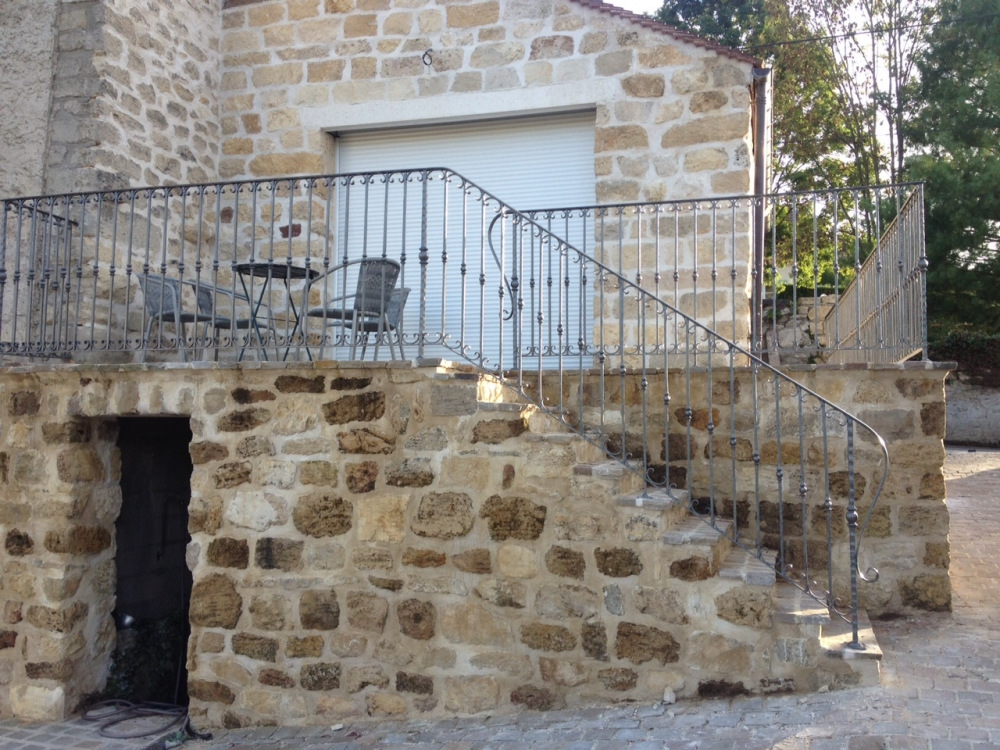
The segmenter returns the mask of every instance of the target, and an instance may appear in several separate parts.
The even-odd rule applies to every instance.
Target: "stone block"
[[[265,668],[258,674],[258,682],[263,685],[271,687],[276,687],[286,689],[294,688],[297,684],[295,679],[288,674],[278,669],[270,668]]]
[[[499,19],[499,3],[495,0],[464,5],[448,5],[446,9],[446,18],[447,26],[451,28],[471,28],[496,24]]]
[[[298,473],[299,481],[305,485],[316,485],[330,487],[336,487],[338,482],[338,467],[330,461],[316,460],[306,461],[299,464]]]
[[[637,575],[643,570],[643,565],[638,555],[633,549],[627,548],[597,548],[594,553],[597,567],[602,574],[612,577],[619,578]]]
[[[278,642],[272,638],[244,633],[237,633],[231,637],[231,645],[233,652],[238,655],[261,661],[274,662],[277,656]]]
[[[473,714],[495,709],[499,704],[499,686],[494,678],[482,676],[460,676],[446,678],[444,690],[445,696],[445,706],[448,711],[461,714]]]
[[[188,684],[188,690],[190,697],[200,701],[211,703],[221,703],[227,705],[231,705],[235,700],[235,695],[231,689],[222,683],[200,679],[189,679]]]
[[[601,153],[611,151],[618,151],[634,149],[648,149],[648,137],[646,129],[639,125],[621,125],[623,126],[597,128],[595,136],[595,153]]]
[[[465,536],[472,530],[474,519],[471,497],[462,493],[431,493],[421,498],[416,515],[411,522],[411,530],[419,536],[446,539]]]
[[[434,683],[433,678],[425,675],[412,674],[407,672],[399,671],[396,675],[396,690],[402,692],[406,692],[424,695],[429,695],[433,693],[434,689]]]
[[[268,497],[264,492],[248,490],[241,490],[236,492],[235,496],[228,504],[225,511],[225,519],[236,527],[250,529],[254,531],[263,531],[267,529],[278,520],[278,515],[274,506],[268,501]]]
[[[525,586],[518,582],[493,578],[489,578],[482,581],[476,586],[475,591],[478,596],[496,606],[504,607],[525,608],[527,601],[527,591]]]
[[[901,581],[900,588],[902,601],[905,606],[928,611],[951,611],[952,605],[950,580],[947,574],[924,574],[916,576],[911,581]]]
[[[347,597],[347,616],[348,622],[351,626],[360,630],[382,633],[388,617],[389,605],[387,600],[374,594],[363,592],[348,592]]]
[[[402,564],[423,568],[432,567],[439,567],[445,565],[447,559],[445,554],[435,550],[411,548],[404,549],[402,560]]]
[[[650,616],[660,621],[677,624],[684,624],[688,622],[685,604],[678,592],[668,588],[636,586],[633,590],[634,608],[639,612]]]
[[[397,606],[397,616],[401,633],[416,640],[429,640],[434,636],[436,627],[436,608],[432,602],[410,599],[406,599]]]
[[[340,689],[341,668],[339,664],[327,663],[318,663],[303,666],[300,671],[299,682],[304,689],[312,691],[323,691]]]
[[[322,636],[314,635],[305,637],[293,636],[289,637],[286,643],[285,651],[287,658],[297,658],[320,657],[322,654],[324,643]]]
[[[49,687],[22,684],[11,686],[10,691],[10,704],[12,712],[21,722],[59,722],[66,718],[66,698],[63,686]]]
[[[317,538],[343,535],[351,529],[353,524],[353,505],[340,497],[330,494],[313,494],[301,498],[293,511],[293,521],[296,528],[300,533]]]
[[[253,627],[261,630],[276,631],[284,629],[287,623],[290,610],[290,603],[284,595],[274,595],[262,595],[254,596],[249,607]]]
[[[4,541],[4,549],[10,556],[19,557],[30,554],[34,549],[34,541],[28,533],[15,528],[7,532]]]
[[[224,574],[213,574],[193,583],[190,603],[190,619],[192,624],[205,627],[235,628],[242,613],[243,599],[237,591],[235,582]]]
[[[490,574],[492,571],[492,567],[489,550],[482,548],[476,548],[452,555],[451,562],[458,569],[464,572],[479,574]]]
[[[412,458],[389,468],[386,474],[386,484],[398,487],[424,487],[430,485],[435,478],[428,459]],[[409,449],[412,441],[408,441],[407,448]]]
[[[249,562],[249,546],[247,540],[224,537],[214,539],[209,543],[207,555],[208,564],[219,567],[246,569]]]
[[[521,417],[516,419],[506,419],[488,420],[477,423],[473,430],[472,443],[482,443],[494,445],[519,436],[527,430],[527,421]]]
[[[95,483],[104,481],[106,475],[104,461],[94,449],[80,447],[82,448],[68,448],[59,453],[57,459],[57,470],[59,478],[65,483]]]
[[[616,692],[625,692],[632,689],[636,686],[638,679],[638,674],[633,670],[626,668],[607,668],[599,671],[598,676],[602,684],[609,690]]]
[[[703,117],[688,123],[673,126],[663,134],[660,146],[666,149],[702,144],[740,140],[748,136],[749,128],[749,116],[743,112],[726,115],[719,115]]]
[[[268,409],[259,408],[255,409],[237,410],[222,416],[217,422],[216,428],[221,432],[242,432],[249,431],[269,422],[271,418],[271,413]]]
[[[302,594],[299,603],[299,617],[302,628],[309,630],[335,630],[339,625],[340,610],[335,591],[307,591]]]
[[[304,544],[301,540],[265,537],[257,540],[255,547],[255,564],[262,569],[277,569],[287,571],[293,571],[301,569]]]
[[[227,489],[246,484],[250,482],[253,468],[251,462],[231,462],[220,465],[213,474],[214,487],[217,489]]]
[[[338,446],[341,452],[348,454],[366,454],[371,455],[388,454],[394,452],[396,437],[391,435],[381,435],[369,429],[361,428],[356,430],[337,434]]]
[[[536,650],[558,652],[574,650],[577,644],[577,637],[567,628],[562,626],[539,623],[529,623],[521,626],[521,642],[531,648]]]
[[[489,532],[492,539],[497,542],[505,541],[509,539],[536,540],[543,532],[547,510],[545,506],[536,504],[527,498],[519,497],[505,498],[495,495],[486,500],[480,512],[480,517],[488,519]]]
[[[616,657],[639,664],[656,659],[662,664],[677,662],[679,658],[680,645],[669,632],[654,627],[621,621],[618,625],[615,646]]]
[[[715,604],[717,614],[720,618],[737,625],[755,628],[767,628],[771,626],[771,600],[770,593],[766,591],[756,591],[740,588],[736,588],[716,597]]]
[[[371,686],[381,689],[388,687],[390,679],[380,665],[372,664],[348,668],[344,680],[344,688],[349,693],[356,693]]]
[[[494,646],[507,646],[514,640],[508,623],[497,620],[489,609],[477,602],[463,602],[444,606],[441,613],[439,632],[451,643]]]
[[[352,564],[357,568],[361,570],[381,570],[385,571],[392,570],[393,566],[393,561],[392,554],[386,550],[375,548],[360,548],[353,551],[352,556]]]
[[[193,465],[199,465],[215,461],[223,460],[229,456],[228,448],[221,444],[205,441],[191,443],[189,450]]]
[[[389,693],[371,693],[366,696],[366,711],[369,716],[374,717],[382,717],[387,718],[404,716],[407,711],[406,699],[401,696]]]
[[[514,689],[510,695],[511,705],[521,705],[531,710],[546,711],[564,707],[565,703],[561,696],[546,688],[529,685],[521,685]]]
[[[627,95],[642,98],[659,98],[663,96],[666,87],[666,83],[664,77],[658,74],[636,74],[623,78],[621,82],[623,89]]]
[[[548,584],[540,587],[535,600],[535,611],[538,616],[549,619],[558,620],[563,620],[570,617],[589,618],[595,617],[600,613],[602,598],[599,593],[583,586],[570,584]]]
[[[696,670],[711,671],[733,674],[749,674],[751,663],[750,645],[715,633],[700,632],[691,634],[687,646],[688,661]]]
[[[497,552],[497,566],[500,574],[507,577],[526,579],[535,577],[539,573],[535,550],[519,545],[503,545]]]
[[[324,417],[328,424],[339,425],[359,421],[373,421],[381,418],[385,412],[385,394],[381,392],[366,392],[346,395],[332,402],[323,405],[322,409]]]
[[[539,668],[542,679],[562,686],[573,687],[586,683],[590,678],[590,672],[585,663],[542,657],[539,660]]]

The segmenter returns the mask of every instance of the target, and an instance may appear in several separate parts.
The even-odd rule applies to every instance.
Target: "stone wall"
[[[192,714],[199,725],[332,722],[342,717],[463,714],[633,699],[658,700],[667,689],[684,698],[720,684],[758,691],[817,688],[821,684],[814,661],[777,658],[766,589],[748,592],[738,580],[700,576],[697,560],[678,557],[661,543],[668,521],[659,509],[618,506],[619,484],[573,467],[598,458],[592,447],[564,434],[530,408],[503,403],[473,375],[456,371],[388,365],[349,369],[298,365],[243,368],[62,367],[7,370],[0,379],[0,507],[2,618],[0,644],[0,713],[27,719],[59,719],[102,684],[113,642],[114,524],[121,502],[115,416],[189,415],[193,436],[188,562],[193,572],[189,674]],[[889,434],[893,472],[866,544],[867,558],[882,570],[882,580],[863,595],[875,613],[948,607],[947,513],[944,504],[942,371],[844,367],[800,372],[816,388],[853,405]]]
[[[103,48],[98,63],[102,84],[98,121],[98,141],[88,157],[94,169],[107,175],[114,186],[161,185],[205,182],[217,179],[217,159],[219,148],[220,23],[218,4],[201,0],[110,0],[104,3],[106,20],[103,30]]]
[[[42,180],[49,108],[52,94],[53,52],[55,41],[58,0],[7,0],[3,7],[3,22],[0,26],[0,102],[4,102],[5,115],[0,120],[0,197],[41,194],[44,190]]]
[[[47,0],[17,3],[4,9],[5,21],[0,37],[3,63],[12,67],[3,78],[9,110],[0,127],[5,157],[0,168],[0,195],[13,196],[205,181],[217,178],[220,19],[218,7],[196,0],[165,3],[154,0]]]
[[[946,382],[947,412],[947,441],[956,443],[993,446],[1000,445],[1000,424],[997,419],[1000,409],[1000,384],[995,373],[968,373],[959,371],[951,374]]]

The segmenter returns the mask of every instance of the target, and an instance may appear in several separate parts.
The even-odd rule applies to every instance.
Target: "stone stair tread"
[[[479,411],[491,412],[523,412],[528,411],[534,408],[532,405],[524,403],[493,401],[486,401],[480,400],[477,402]]]
[[[610,460],[606,461],[578,464],[574,466],[573,471],[574,475],[591,476],[607,476],[618,477],[625,476],[632,473],[632,469],[617,461]]]
[[[659,509],[669,509],[682,506],[686,508],[689,502],[689,491],[680,489],[648,489],[644,492],[632,493],[622,495],[616,498],[616,505],[623,507],[629,507]]]
[[[718,574],[721,578],[740,580],[749,585],[768,586],[773,586],[776,580],[776,575],[773,563],[775,553],[768,550],[763,550],[762,555],[765,560],[771,559],[771,564],[759,559],[752,554],[738,547],[733,547],[723,563]]]
[[[826,625],[832,620],[828,608],[822,603],[789,582],[776,585],[772,596],[775,617],[779,622],[803,624],[815,624]]]
[[[720,539],[728,533],[732,525],[732,521],[716,520],[714,527],[697,517],[687,518],[675,528],[665,533],[661,538],[664,543],[677,545],[690,544],[711,544]]]
[[[865,610],[859,609],[858,617],[859,621],[858,640],[865,648],[859,649],[849,646],[853,640],[852,625],[839,617],[835,617],[822,628],[820,639],[821,648],[827,656],[838,657],[847,660],[851,659],[882,660],[883,654]]]

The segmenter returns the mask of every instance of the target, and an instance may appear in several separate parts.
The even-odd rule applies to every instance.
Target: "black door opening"
[[[117,598],[114,616],[119,635],[104,696],[108,698],[120,698],[135,702],[151,701],[187,705],[186,651],[189,632],[189,606],[192,578],[184,557],[190,537],[187,529],[192,467],[189,450],[192,435],[187,418],[120,418],[118,443],[121,459],[122,510],[116,525]]]

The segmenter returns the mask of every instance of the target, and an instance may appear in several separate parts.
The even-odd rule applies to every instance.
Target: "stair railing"
[[[860,563],[862,540],[888,475],[888,452],[884,441],[872,427],[711,328],[519,213],[507,210],[495,218],[489,235],[503,274],[495,285],[511,291],[503,309],[514,351],[498,370],[502,382],[642,477],[647,489],[687,489],[692,511],[720,533],[851,624],[854,648],[863,649],[859,636],[859,581],[877,581],[878,569]],[[588,325],[592,335],[568,341],[566,331],[586,332]]]
[[[671,224],[675,253],[689,268],[691,287],[672,299],[659,274],[623,274],[629,253],[651,248],[625,242],[649,229],[643,217],[593,229],[571,244],[556,230],[513,209],[460,175],[438,168],[141,188],[3,200],[0,218],[0,357],[57,357],[87,363],[177,362],[186,351],[233,364],[253,359],[346,359],[352,349],[349,328],[322,325],[300,313],[344,296],[355,282],[344,276],[307,279],[361,258],[388,258],[400,264],[399,285],[413,291],[392,334],[410,358],[459,360],[492,374],[636,473],[649,488],[688,490],[692,509],[718,531],[853,623],[857,640],[858,581],[875,579],[876,570],[859,564],[861,541],[885,480],[889,462],[883,440],[866,424],[735,343],[747,331],[749,274],[722,256],[749,258],[753,205],[717,202],[687,218],[675,214]],[[193,326],[148,305],[138,279],[150,275],[173,279],[192,296],[180,306],[200,303],[205,289],[219,291],[226,305],[198,311]],[[247,316],[247,299],[274,317],[252,328],[221,325]],[[591,251],[617,231],[622,239],[615,264]],[[267,265],[268,277],[240,274],[248,263]]]

